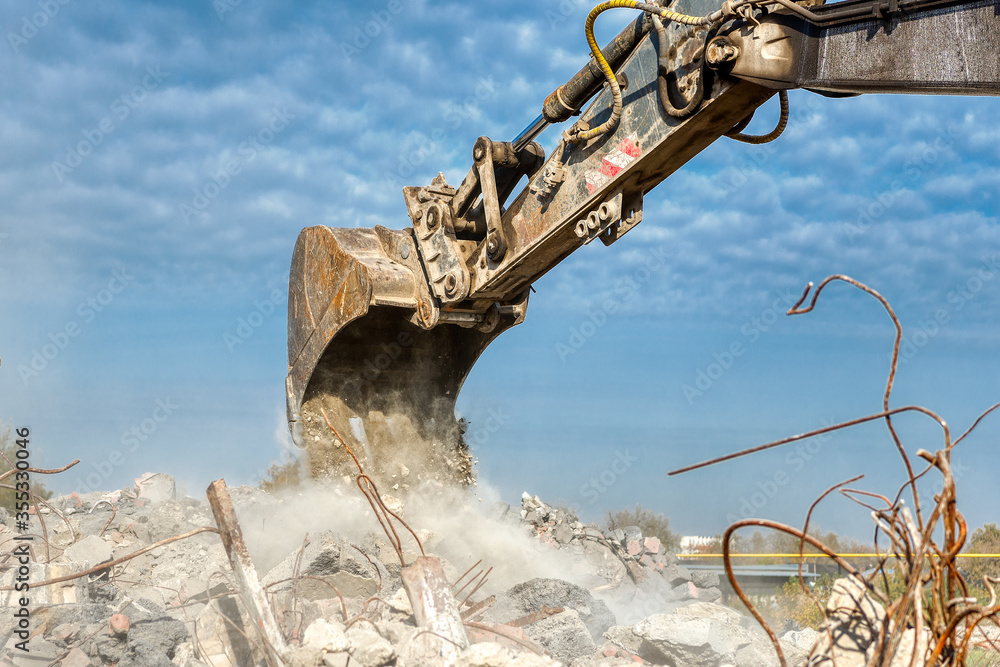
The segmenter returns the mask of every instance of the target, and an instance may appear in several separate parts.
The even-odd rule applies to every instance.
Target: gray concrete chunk
[[[113,551],[112,546],[103,539],[95,535],[88,535],[67,548],[63,555],[69,562],[84,563],[88,563],[92,566],[103,563],[112,559],[113,555]]]

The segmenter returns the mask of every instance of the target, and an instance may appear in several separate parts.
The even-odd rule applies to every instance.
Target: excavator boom
[[[724,134],[753,143],[773,139],[787,121],[786,89],[805,88],[833,97],[865,93],[1000,94],[1000,57],[992,44],[1000,26],[1000,0],[957,2],[934,0],[857,0],[807,7],[788,0],[677,0],[667,7],[628,0],[613,0],[595,8],[585,26],[594,57],[579,73],[545,99],[540,117],[511,143],[480,137],[472,148],[472,165],[463,182],[453,188],[440,174],[428,185],[402,188],[411,226],[403,230],[311,227],[302,231],[293,254],[289,291],[289,371],[286,383],[289,424],[295,443],[307,448],[313,476],[347,475],[355,470],[347,449],[359,458],[370,476],[403,491],[419,479],[470,482],[473,470],[454,411],[458,391],[479,355],[500,333],[524,320],[530,285],[576,249],[595,240],[610,246],[643,220],[642,196]],[[593,22],[602,11],[619,6],[639,9],[640,16],[600,52],[593,40]],[[783,115],[773,135],[755,139],[739,133],[754,111],[778,91]],[[534,140],[546,127],[579,116],[550,156]]]

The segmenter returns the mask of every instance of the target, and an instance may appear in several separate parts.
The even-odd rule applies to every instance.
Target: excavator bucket
[[[353,477],[359,472],[347,449],[354,453],[366,473],[382,486],[402,491],[423,479],[436,479],[447,483],[472,482],[471,458],[463,441],[463,424],[455,418],[455,401],[462,384],[479,355],[498,334],[523,319],[523,309],[510,309],[491,318],[466,318],[458,324],[434,326],[440,318],[430,301],[412,230],[330,228],[317,226],[302,230],[294,249],[290,274],[288,324],[289,371],[286,382],[288,419],[294,442],[307,450],[310,474],[314,477]]]

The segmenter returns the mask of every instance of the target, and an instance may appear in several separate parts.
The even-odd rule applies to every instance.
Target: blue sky
[[[12,0],[0,8],[4,81],[0,109],[0,420],[32,427],[35,463],[55,467],[79,456],[82,465],[50,482],[58,490],[119,488],[147,470],[171,472],[195,495],[213,478],[252,483],[284,451],[285,283],[294,240],[305,225],[406,227],[404,203],[395,183],[423,185],[439,171],[460,182],[477,136],[511,139],[538,114],[542,99],[587,61],[583,2],[273,2],[226,0],[169,3],[62,0]],[[868,425],[800,450],[783,449],[673,479],[665,473],[684,464],[880,410],[893,328],[876,302],[843,285],[832,285],[813,314],[788,319],[782,312],[807,282],[844,272],[880,290],[896,306],[910,343],[892,404],[920,403],[940,412],[958,432],[1000,397],[1000,231],[997,227],[1000,153],[996,98],[875,96],[833,101],[796,90],[788,130],[777,143],[755,148],[722,139],[647,196],[645,222],[614,248],[587,246],[537,283],[525,324],[506,333],[483,355],[460,396],[482,478],[515,503],[522,490],[579,506],[585,519],[637,502],[666,514],[683,533],[713,534],[749,506],[754,514],[799,523],[809,502],[829,485],[864,471],[867,490],[895,491],[902,468],[881,424]],[[973,527],[997,519],[998,424],[990,420],[958,449],[960,503]],[[819,515],[821,526],[863,537],[871,531],[865,514],[833,499]],[[909,451],[940,446],[940,432],[924,418],[899,419]],[[598,36],[607,41],[633,14],[619,9],[600,19]],[[767,132],[778,111],[771,101],[750,128]],[[550,150],[558,132],[550,130],[540,140]]]

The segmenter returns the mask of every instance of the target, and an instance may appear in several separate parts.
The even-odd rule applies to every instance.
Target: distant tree
[[[811,593],[806,593],[797,577],[790,578],[781,588],[776,595],[773,615],[780,624],[791,621],[803,628],[809,627],[817,630],[824,619],[823,609],[832,591],[834,579],[830,574],[823,574],[815,580],[805,585]]]
[[[637,526],[642,532],[644,536],[656,536],[668,551],[676,551],[680,545],[680,537],[670,530],[670,519],[663,514],[644,508],[638,503],[634,510],[624,510],[608,511],[607,526],[610,530],[622,529],[628,526]]]
[[[300,460],[297,458],[291,458],[283,463],[277,462],[272,464],[267,471],[266,475],[259,483],[259,488],[270,493],[272,493],[280,489],[295,487],[301,484],[303,480],[303,472]]]
[[[742,530],[733,534],[730,544],[732,553],[751,554],[794,554],[784,559],[776,559],[772,557],[741,559],[740,564],[758,564],[795,563],[798,559],[796,555],[800,548],[800,539],[794,535],[774,530],[763,532],[756,529],[751,535]],[[830,531],[824,533],[819,527],[815,526],[809,529],[809,535],[824,544],[836,553],[864,553],[873,551],[873,547],[861,543],[851,538],[842,536]],[[821,551],[807,542],[803,546],[803,554],[817,554]],[[857,561],[852,559],[855,565],[867,567],[873,565],[875,561]]]
[[[16,465],[17,457],[16,452],[18,448],[14,434],[9,427],[3,427],[0,431],[0,475],[7,473]],[[17,497],[16,489],[7,487],[15,487],[17,481],[12,473],[0,482],[4,486],[0,486],[0,506],[12,512],[15,510]],[[43,499],[48,499],[53,495],[52,491],[48,490],[40,479],[42,475],[30,474],[30,490],[37,496]],[[32,461],[33,467],[36,461]]]
[[[960,562],[961,569],[965,572],[968,583],[978,588],[983,588],[983,576],[1000,577],[1000,558],[962,558]],[[1000,530],[996,523],[989,523],[973,531],[964,551],[968,553],[984,553],[993,554],[1000,553]]]

